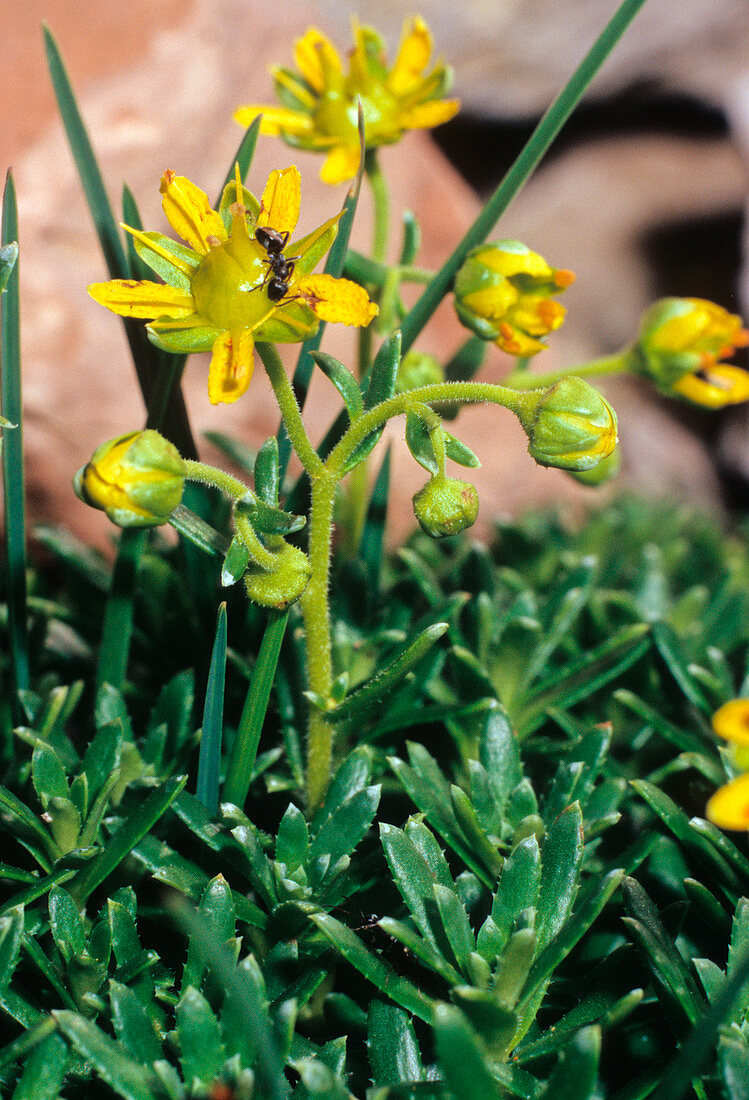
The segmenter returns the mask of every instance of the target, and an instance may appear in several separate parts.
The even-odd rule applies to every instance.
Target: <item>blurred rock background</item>
[[[45,68],[39,24],[45,18],[61,46],[116,208],[125,179],[136,195],[146,227],[165,230],[158,189],[160,174],[169,166],[215,196],[242,134],[230,116],[240,102],[273,102],[268,63],[291,63],[293,39],[314,22],[346,50],[350,5],[330,0],[298,0],[274,7],[259,0],[78,0],[3,0],[0,19],[6,61],[0,72],[0,167],[13,166],[19,197],[27,461],[32,520],[60,522],[103,545],[110,535],[108,520],[81,506],[70,490],[70,476],[101,440],[141,423],[144,414],[118,320],[87,298],[85,284],[104,277],[103,265],[59,122]],[[630,339],[643,305],[664,292],[707,296],[738,310],[749,141],[749,6],[744,0],[648,0],[554,152],[499,224],[495,236],[519,237],[554,264],[576,270],[579,280],[565,295],[569,319],[542,357],[546,366],[612,350]],[[438,50],[454,64],[465,111],[433,136],[412,133],[401,145],[383,150],[383,164],[392,184],[394,213],[412,208],[424,229],[423,264],[436,266],[460,238],[546,106],[616,7],[615,0],[472,0],[461,5],[425,0],[419,9],[433,28]],[[749,458],[743,409],[713,414],[662,401],[637,383],[620,381],[604,387],[620,413],[625,485],[698,500],[709,507],[746,506]],[[497,513],[555,500],[584,504],[597,498],[559,472],[534,467],[513,419],[492,408],[462,412],[456,429],[485,461],[477,476],[484,530]],[[221,429],[257,445],[277,427],[272,396],[261,368],[247,395],[233,408],[209,406],[205,385],[206,357],[193,356],[186,371],[185,390],[194,430]],[[344,192],[318,183],[319,160],[266,137],[259,144],[249,186],[258,191],[271,168],[297,162],[303,175],[302,232],[338,209]],[[409,500],[424,478],[398,441],[396,424],[394,532],[402,536],[413,524]],[[464,334],[446,303],[419,346],[443,354],[460,344]],[[361,1],[355,10],[384,31],[394,52],[407,6]],[[317,380],[307,415],[313,435],[320,436],[337,409],[332,389]],[[329,328],[325,347],[346,360],[352,345],[349,332]],[[365,249],[370,235],[369,201],[365,194],[353,243]],[[509,366],[501,353],[491,348],[484,376],[497,381]]]

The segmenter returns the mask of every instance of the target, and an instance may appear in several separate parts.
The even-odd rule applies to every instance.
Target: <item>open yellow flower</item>
[[[693,298],[667,298],[655,302],[642,317],[639,338],[632,348],[633,370],[650,378],[661,391],[710,408],[717,408],[749,400],[749,372],[734,365],[718,361],[731,356],[735,349],[749,345],[749,333],[744,328],[741,318],[711,301]]]
[[[728,701],[713,714],[712,725],[715,733],[730,743],[732,763],[745,772],[718,789],[708,802],[706,812],[707,819],[722,828],[732,830],[749,830],[749,698],[739,698]]]
[[[328,154],[320,174],[325,183],[336,184],[353,177],[358,170],[360,156],[357,98],[361,101],[365,126],[365,144],[368,149],[396,142],[409,129],[432,128],[451,119],[459,108],[459,101],[439,98],[448,90],[453,73],[441,60],[427,73],[433,43],[427,26],[419,16],[405,21],[398,55],[391,69],[386,66],[384,39],[372,28],[354,23],[354,43],[348,75],[344,72],[341,60],[332,43],[319,31],[311,27],[295,45],[295,60],[298,72],[279,66],[271,67],[277,94],[283,107],[248,105],[239,108],[233,117],[246,127],[262,112],[262,133],[282,136],[291,145]]]
[[[320,320],[365,327],[378,312],[363,288],[351,281],[312,271],[333,243],[340,215],[334,216],[300,240],[287,244],[297,224],[300,206],[300,174],[295,166],[271,172],[260,202],[242,184],[238,174],[225,188],[218,212],[212,209],[205,193],[187,179],[167,170],[161,180],[162,205],[167,219],[186,246],[155,232],[144,232],[123,226],[135,239],[136,252],[165,282],[114,280],[87,287],[93,299],[119,315],[151,321],[146,327],[152,343],[174,353],[212,351],[208,382],[209,401],[234,403],[246,390],[252,377],[254,341],[301,342],[315,331]]]

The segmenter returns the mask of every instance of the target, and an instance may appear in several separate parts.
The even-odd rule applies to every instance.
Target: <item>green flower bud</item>
[[[478,246],[471,251],[457,274],[455,282],[455,308],[461,322],[483,339],[493,341],[508,354],[527,357],[544,349],[543,337],[562,326],[566,310],[552,297],[574,282],[574,274],[568,270],[551,268],[545,259],[518,241],[504,240]]]
[[[468,482],[438,474],[413,496],[414,513],[422,529],[429,535],[436,538],[454,535],[472,526],[476,520],[479,506],[479,500],[476,488]]]
[[[565,376],[542,393],[535,407],[527,412],[520,412],[519,416],[529,440],[528,451],[538,464],[576,471],[592,470],[613,451],[617,441],[617,420],[615,412],[599,392],[581,378]]]
[[[139,527],[160,525],[166,522],[181,499],[185,480],[185,464],[174,445],[151,429],[126,434],[106,442],[97,449],[89,463],[78,471],[74,478],[74,489],[81,500],[94,507],[105,511],[112,522],[122,527]]]
[[[403,357],[397,371],[395,393],[400,394],[423,386],[444,382],[444,370],[439,362],[434,356],[418,351],[410,350]]]
[[[257,566],[251,564],[244,576],[244,581],[249,598],[260,605],[281,610],[298,599],[306,589],[311,573],[311,566],[305,552],[284,542],[279,550],[273,550],[276,561],[274,571],[262,570]]]

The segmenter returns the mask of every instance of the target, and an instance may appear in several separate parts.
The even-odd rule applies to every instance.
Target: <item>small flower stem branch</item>
[[[247,517],[242,515],[237,509],[234,516],[234,525],[237,533],[247,549],[251,560],[261,569],[271,573],[276,566],[276,557],[263,545]]]
[[[305,429],[297,400],[278,353],[274,345],[263,342],[257,342],[256,347],[272,386],[291,444],[307,474],[312,479],[320,475],[323,469],[323,464],[312,445]]]
[[[402,350],[404,354],[412,345],[452,285],[457,272],[472,248],[484,242],[511,202],[535,169],[578,104],[593,79],[646,0],[623,0],[617,10],[540,121],[516,160],[456,249],[430,282],[403,322],[402,329]]]
[[[333,677],[329,598],[329,581],[333,524],[333,512],[338,479],[325,475],[312,481],[308,533],[308,554],[311,566],[311,579],[300,601],[305,629],[305,640],[309,690],[326,699],[330,693]],[[334,730],[323,713],[312,707],[308,726],[307,787],[307,802],[310,813],[323,802],[330,781]]]
[[[499,405],[518,415],[522,412],[530,411],[537,403],[541,390],[521,391],[502,385],[466,381],[437,383],[421,387],[382,402],[361,416],[351,426],[327,458],[325,468],[336,481],[342,477],[348,459],[368,435],[382,426],[391,418],[404,414],[416,403],[432,404],[444,402],[462,404],[489,403]]]
[[[584,378],[596,376],[614,375],[627,372],[631,369],[627,350],[545,374],[537,374],[524,370],[515,370],[503,379],[503,385],[517,390],[548,387],[562,378],[572,376]]]
[[[188,480],[198,482],[218,489],[234,500],[244,497],[252,491],[242,481],[221,470],[195,460],[185,460],[186,476]]]

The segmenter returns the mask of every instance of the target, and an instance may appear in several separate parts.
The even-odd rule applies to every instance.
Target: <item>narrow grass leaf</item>
[[[364,153],[362,148],[359,169],[347,192],[338,224],[336,237],[327,257],[324,272],[338,278],[342,274],[352,228],[357,207],[364,167]],[[300,409],[304,408],[314,365],[313,355],[320,347],[325,329],[325,323],[321,321],[316,332],[301,344],[293,379],[293,387]],[[291,445],[282,420],[277,435],[279,447],[279,465],[281,482],[285,476],[291,452]],[[360,109],[359,116],[360,140],[363,144],[363,121]]]
[[[227,633],[226,603],[222,603],[219,608],[206,690],[199,755],[196,797],[214,816],[218,812],[221,751],[222,742]]]
[[[5,289],[0,294],[0,370],[2,378],[2,414],[14,427],[3,432],[2,459],[5,518],[5,547],[12,674],[15,691],[29,689],[29,657],[27,627],[26,541],[24,461],[23,452],[23,421],[20,334],[19,266],[17,261],[9,272]],[[0,246],[7,248],[18,239],[18,221],[15,189],[12,174],[8,171],[3,196]]]
[[[225,188],[235,177],[235,165],[239,166],[240,177],[243,182],[247,179],[253,159],[262,121],[262,116],[258,115],[249,126],[244,133],[232,162],[227,171],[222,187],[215,204],[217,209]]]
[[[385,558],[384,544],[390,481],[391,459],[391,445],[387,449],[376,478],[367,508],[359,549],[359,555],[365,567],[369,581],[369,591],[374,597],[380,590],[380,577],[382,565]]]
[[[533,172],[583,96],[590,83],[646,0],[624,0],[538,124],[525,146],[475,221],[449,258],[432,279],[402,323],[403,353],[410,348],[451,286],[458,270],[473,247],[483,243],[513,199]]]
[[[147,540],[147,533],[144,529],[129,528],[122,530],[105,611],[96,677],[97,689],[107,683],[120,690],[124,685],[133,630],[135,590],[139,565]]]
[[[223,792],[223,801],[232,803],[242,808],[246,800],[255,764],[261,734],[267,711],[289,615],[287,610],[270,612],[258,655],[248,688],[229,762]]]

